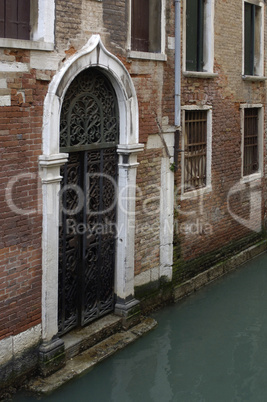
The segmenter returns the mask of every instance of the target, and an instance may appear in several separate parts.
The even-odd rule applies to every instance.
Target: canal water
[[[164,309],[154,315],[158,322],[158,327],[147,335],[98,365],[89,372],[68,384],[50,396],[41,399],[42,401],[59,402],[87,401],[91,402],[167,402],[171,401],[180,402],[243,402],[247,401],[256,402],[267,402],[267,254],[264,254],[192,295],[182,302]],[[14,400],[18,402],[34,402],[37,398],[18,395]]]

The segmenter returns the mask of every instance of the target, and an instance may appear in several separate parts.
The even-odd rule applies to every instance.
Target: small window
[[[204,9],[204,0],[192,0],[188,1],[187,0],[186,9],[186,68],[187,71],[203,71],[203,67],[204,63],[203,58],[203,49]]]
[[[30,0],[0,0],[0,37],[4,38],[30,40]]]
[[[131,50],[136,51],[147,52],[160,53],[161,51],[161,0],[131,0]]]
[[[213,73],[214,59],[214,0],[187,0],[184,12],[184,35],[185,39],[184,54],[184,61],[183,68],[185,71]]]
[[[200,188],[206,186],[207,170],[207,110],[189,110],[185,112],[184,151],[184,191],[187,191]]]
[[[244,111],[244,129],[243,152],[243,176],[246,176],[255,173],[259,171],[259,123],[258,125],[259,119],[259,115],[258,117],[259,109],[257,108],[245,108]]]
[[[39,50],[50,51],[54,50],[54,36],[55,14],[55,0],[0,0],[0,48],[7,48]]]
[[[262,7],[256,5],[251,3],[245,2],[244,5],[244,74],[253,76],[256,75],[263,75],[263,60],[262,37],[262,28],[263,24],[262,17]]]

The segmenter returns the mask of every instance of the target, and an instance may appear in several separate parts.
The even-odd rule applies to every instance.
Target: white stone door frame
[[[68,154],[60,152],[59,146],[60,114],[64,96],[70,84],[82,70],[92,67],[98,67],[109,79],[117,95],[119,111],[120,131],[118,150],[119,157],[118,178],[118,192],[119,196],[117,214],[117,219],[119,231],[116,248],[115,279],[114,289],[116,300],[115,313],[125,315],[125,311],[136,303],[134,296],[134,225],[136,181],[137,153],[143,150],[143,145],[139,144],[138,105],[135,89],[129,73],[119,59],[107,51],[102,43],[99,35],[93,35],[85,46],[67,61],[51,82],[44,103],[43,130],[43,153],[39,158],[40,175],[42,180],[43,198],[42,270],[42,334],[43,344],[47,345],[55,340],[58,332],[58,238],[59,214],[60,168],[68,159]]]

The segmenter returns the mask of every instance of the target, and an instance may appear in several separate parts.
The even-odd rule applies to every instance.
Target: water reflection
[[[267,371],[267,320],[266,316],[267,296],[267,255],[263,255],[228,276],[201,290],[181,303],[167,308],[156,314],[159,326],[146,336],[97,366],[87,374],[67,385],[54,394],[44,399],[52,402],[80,400],[79,401],[153,402],[186,401],[224,402],[267,401],[266,375]],[[16,400],[20,402],[36,400],[33,398],[25,398],[20,395]]]

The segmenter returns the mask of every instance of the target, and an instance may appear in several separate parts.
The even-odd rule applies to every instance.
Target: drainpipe
[[[181,43],[180,23],[181,19],[181,0],[175,0],[175,126],[179,128],[181,124],[180,120],[181,110],[180,102],[181,92],[181,53],[180,49]]]
[[[181,116],[181,49],[181,31],[180,27],[181,19],[181,0],[175,0],[175,126],[176,126],[174,142],[174,170],[177,171],[178,165],[179,140],[180,136]]]

